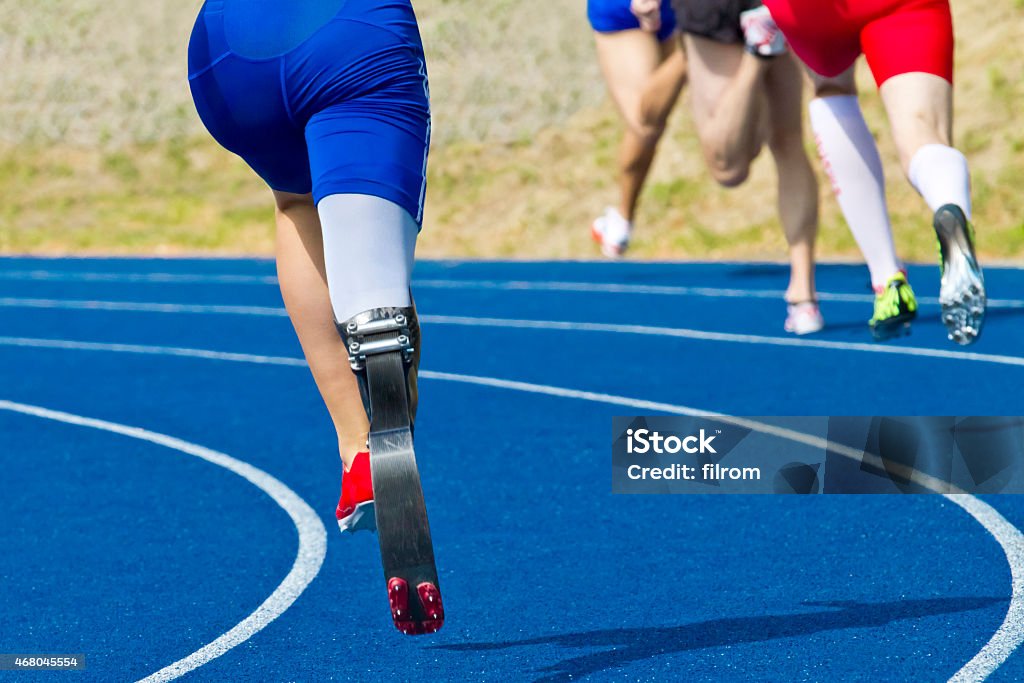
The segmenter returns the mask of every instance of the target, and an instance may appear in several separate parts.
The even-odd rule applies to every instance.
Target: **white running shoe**
[[[821,330],[824,326],[824,320],[816,302],[802,302],[794,304],[788,304],[787,309],[787,318],[784,325],[784,331],[798,335],[812,334]]]
[[[631,222],[625,219],[618,210],[612,207],[608,207],[603,214],[593,221],[591,229],[592,238],[600,245],[602,253],[609,258],[621,258],[629,246],[632,228]]]
[[[767,7],[762,6],[741,13],[740,18],[741,28],[744,34],[746,50],[756,56],[763,58],[771,58],[787,52],[787,45],[783,34],[776,24]]]

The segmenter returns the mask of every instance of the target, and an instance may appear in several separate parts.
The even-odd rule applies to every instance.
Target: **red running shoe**
[[[365,529],[371,531],[376,530],[371,472],[368,452],[360,452],[356,456],[350,468],[343,473],[341,494],[336,513],[339,527],[342,532],[354,532]]]

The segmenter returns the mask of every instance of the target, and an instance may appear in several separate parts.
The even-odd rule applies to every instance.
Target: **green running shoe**
[[[874,306],[874,317],[868,322],[875,341],[882,341],[896,337],[902,334],[909,334],[911,321],[916,318],[918,306],[914,293],[904,274],[900,272],[891,277],[882,291],[876,295]]]
[[[986,307],[986,296],[983,275],[975,255],[973,241],[973,231],[963,211],[954,204],[941,206],[935,214],[933,223],[939,243],[941,262],[941,281],[939,298],[942,311],[942,320],[948,331],[948,338],[958,344],[965,345],[973,343],[981,333]]]

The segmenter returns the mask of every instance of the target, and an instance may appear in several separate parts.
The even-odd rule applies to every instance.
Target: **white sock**
[[[847,223],[869,267],[872,283],[876,288],[883,287],[891,277],[904,267],[896,255],[885,195],[885,183],[882,165],[875,141],[864,120],[856,95],[841,95],[813,99],[809,105],[810,120],[824,168],[831,180],[834,192]]]
[[[954,204],[963,210],[967,218],[971,218],[970,178],[967,160],[963,154],[954,148],[940,144],[928,144],[919,148],[910,161],[908,175],[911,183],[919,192],[933,212],[945,204]]]
[[[340,194],[324,197],[317,206],[322,225],[325,264],[331,301],[336,321],[343,323],[362,311],[383,307],[408,307],[412,303],[410,285],[418,226],[408,212],[388,200],[368,195]]]

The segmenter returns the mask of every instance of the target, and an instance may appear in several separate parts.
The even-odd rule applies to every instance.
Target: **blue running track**
[[[330,425],[283,309],[269,260],[3,259],[0,267],[0,653],[86,653],[87,671],[33,675],[31,680],[137,681],[197,652],[186,680],[251,681],[887,680],[945,681],[959,672],[996,681],[1024,680],[1024,655],[1014,652],[1024,633],[1024,499],[1011,496],[971,499],[973,513],[940,496],[871,497],[611,496],[609,418],[645,412],[637,399],[739,415],[916,414],[1024,414],[1024,270],[987,270],[992,307],[982,340],[966,350],[947,342],[938,317],[936,267],[910,268],[923,307],[912,336],[881,346],[871,342],[865,325],[872,306],[864,267],[823,265],[818,275],[827,330],[798,340],[781,332],[787,268],[769,264],[703,264],[422,262],[414,284],[425,333],[417,445],[449,621],[436,637],[404,638],[391,625],[374,536],[341,537],[333,521],[341,472]]]

